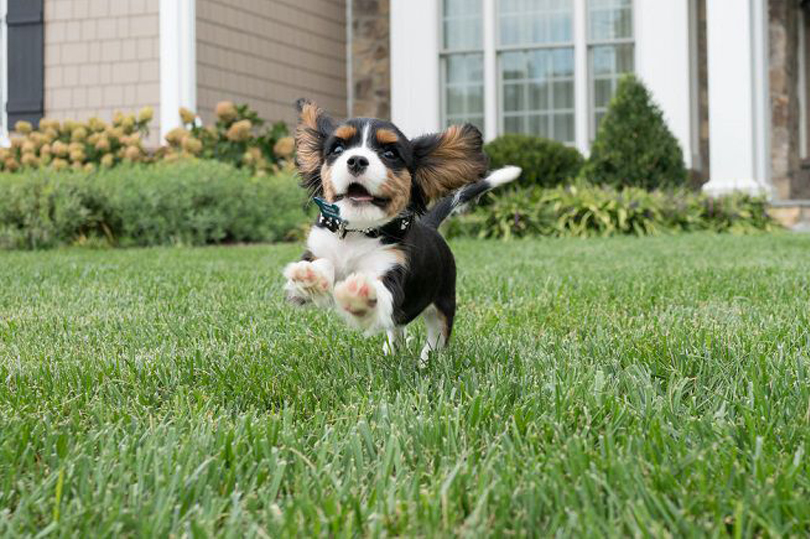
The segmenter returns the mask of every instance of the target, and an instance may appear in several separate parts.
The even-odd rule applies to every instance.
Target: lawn
[[[460,273],[460,307],[453,345],[423,370],[416,368],[420,342],[394,358],[381,355],[381,339],[364,340],[323,312],[295,310],[282,302],[280,268],[302,249],[292,245],[210,248],[0,253],[0,535],[49,531],[59,535],[268,535],[439,534],[598,535],[655,534],[807,535],[810,531],[810,323],[810,236],[780,234],[743,237],[694,235],[640,239],[548,240],[509,242],[455,241]]]

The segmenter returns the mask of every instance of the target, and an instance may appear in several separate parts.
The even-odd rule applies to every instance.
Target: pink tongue
[[[372,201],[373,197],[369,195],[350,195],[350,198],[355,201],[361,201],[365,202]]]

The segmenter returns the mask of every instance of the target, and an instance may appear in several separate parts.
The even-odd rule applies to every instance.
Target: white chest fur
[[[370,238],[360,233],[348,233],[344,239],[326,229],[314,227],[310,233],[307,244],[309,251],[317,258],[325,258],[332,262],[335,270],[335,282],[341,281],[353,273],[358,272],[364,273],[377,277],[381,276],[398,264],[402,263],[400,251],[391,245],[386,245],[376,238]]]

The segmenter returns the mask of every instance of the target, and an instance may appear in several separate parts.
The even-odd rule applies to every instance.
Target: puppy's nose
[[[353,156],[348,159],[347,164],[350,173],[355,176],[359,175],[369,166],[369,162],[367,158],[362,156]]]

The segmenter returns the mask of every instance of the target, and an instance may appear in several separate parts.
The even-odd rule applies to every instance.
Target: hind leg
[[[396,326],[393,328],[386,331],[386,340],[383,346],[383,352],[386,356],[394,354],[406,336],[404,326]]]
[[[455,312],[455,298],[450,299],[439,300],[427,308],[422,315],[426,325],[427,340],[420,354],[420,365],[425,366],[428,360],[431,351],[438,351],[445,347],[450,337],[452,330]]]

